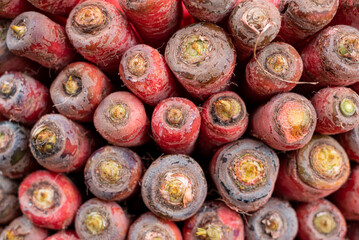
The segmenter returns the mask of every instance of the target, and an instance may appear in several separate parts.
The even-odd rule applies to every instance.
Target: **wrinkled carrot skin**
[[[62,173],[78,170],[84,165],[91,154],[95,143],[91,133],[81,125],[59,114],[47,114],[40,119],[34,126],[30,134],[30,148],[33,155],[39,164],[51,171]],[[36,137],[35,133],[44,127],[48,128],[56,134],[57,142],[54,148],[55,150],[49,154],[44,154],[38,151],[36,145]]]
[[[23,240],[42,240],[46,239],[47,236],[48,238],[48,232],[46,229],[33,225],[33,224],[26,216],[22,216],[15,219],[5,228],[4,229],[0,235],[0,239],[8,239],[7,235],[14,236]],[[23,234],[26,233],[25,235]]]
[[[94,123],[95,127],[102,137],[106,139],[110,143],[117,146],[128,147],[140,146],[148,142],[149,138],[148,132],[150,123],[147,117],[143,103],[132,93],[122,91],[120,92],[115,92],[109,95],[100,103],[95,112],[94,117]],[[124,104],[128,107],[126,118],[122,123],[117,124],[111,121],[108,115],[109,108],[115,104]]]
[[[301,149],[289,152],[281,156],[281,159],[278,177],[275,188],[275,194],[289,200],[304,202],[311,202],[327,196],[338,190],[345,182],[349,178],[350,170],[349,160],[343,148],[332,138],[328,136],[315,135],[312,141],[307,145]],[[343,167],[340,173],[335,178],[325,179],[326,186],[317,188],[309,185],[303,181],[298,170],[299,167],[307,168],[314,172],[311,166],[307,165],[311,163],[309,158],[314,146],[322,143],[328,144],[334,147],[340,154],[343,159]],[[312,173],[312,178],[316,177],[316,173]],[[303,167],[303,161],[307,164]],[[300,167],[297,162],[301,161]]]
[[[20,37],[17,36],[13,30],[8,30],[6,42],[10,51],[16,55],[26,57],[40,64],[45,67],[57,70],[61,69],[76,59],[76,53],[67,38],[64,27],[54,22],[43,14],[35,12],[26,12],[19,15],[13,20],[12,25],[20,25],[26,27],[25,33]]]
[[[147,239],[144,237],[152,235],[149,234],[154,233],[159,233],[163,236],[167,236],[166,240],[182,240],[182,236],[180,230],[175,223],[158,217],[150,212],[148,212],[141,215],[136,221],[132,223],[128,233],[127,240]]]
[[[72,10],[68,18],[66,29],[67,34],[72,44],[76,49],[84,58],[98,66],[102,70],[112,73],[118,73],[118,67],[122,56],[125,51],[131,47],[136,45],[139,43],[129,23],[124,16],[113,4],[104,1],[90,0],[79,4]],[[91,6],[96,6],[100,8],[108,19],[100,28],[100,30],[84,30],[75,26],[75,18],[79,11],[84,8]]]
[[[150,45],[156,48],[161,46],[165,44],[165,43],[179,27],[181,21],[182,15],[182,5],[180,0],[169,0],[165,1],[159,0],[147,0],[143,1],[137,0],[133,1],[123,0],[119,0],[120,5],[123,10],[130,21],[138,32],[145,43]]]
[[[247,128],[249,119],[245,104],[241,98],[236,93],[228,91],[223,92],[212,95],[209,99],[208,98],[202,106],[201,113],[201,128],[198,143],[199,141],[199,148],[201,152],[209,154],[215,151],[224,144],[235,141],[243,135]],[[241,111],[236,118],[231,118],[230,122],[221,122],[215,114],[214,111],[215,106],[214,103],[219,100],[224,98],[232,98],[238,101],[241,106]]]
[[[0,207],[0,224],[4,225],[8,223],[21,214],[20,209],[19,202],[17,197],[17,193],[18,185],[16,182],[9,179],[0,174],[0,194],[1,192],[0,199],[1,204]]]
[[[292,207],[288,201],[282,200],[278,198],[272,197],[262,208],[248,217],[246,222],[245,229],[246,240],[268,239],[281,239],[292,240],[296,237],[298,230],[298,222],[295,210]],[[267,217],[275,214],[286,224],[281,226],[280,233],[274,238],[272,234],[266,232],[264,222]]]
[[[330,0],[322,1],[322,5],[319,1],[313,0],[295,0],[291,1],[281,0],[270,0],[270,2],[274,3],[278,8],[281,12],[282,18],[282,22],[280,31],[277,38],[290,44],[296,44],[303,40],[304,40],[322,29],[329,24],[334,17],[337,11],[339,3],[339,0]]]
[[[341,188],[330,196],[330,200],[338,207],[344,216],[346,220],[350,220],[359,221],[359,194],[358,190],[359,186],[359,165],[354,165],[348,180]]]
[[[5,84],[9,83],[14,85],[15,92],[8,97],[4,95],[0,98],[0,111],[4,116],[10,120],[16,121],[28,125],[32,125],[42,116],[50,111],[51,107],[51,100],[49,94],[49,90],[43,84],[29,76],[26,75],[20,72],[12,72],[2,75],[0,78],[0,85],[2,86]]]
[[[74,230],[63,230],[65,231],[61,231],[45,239],[46,240],[80,240],[80,238],[79,238]]]
[[[171,97],[179,96],[180,94],[174,78],[167,65],[162,55],[155,49],[147,45],[141,44],[133,47],[127,50],[122,57],[119,69],[119,73],[121,78],[126,87],[145,103],[154,107],[162,100]],[[129,71],[129,60],[139,54],[145,59],[147,69],[142,76],[137,76]]]
[[[311,101],[316,111],[317,115],[317,123],[315,131],[321,134],[328,135],[332,135],[347,132],[355,128],[359,123],[359,113],[356,111],[359,111],[359,95],[349,88],[341,87],[331,87],[329,88],[325,88],[320,90],[312,97]],[[343,99],[350,99],[355,105],[355,109],[357,109],[353,115],[349,117],[342,114],[340,108],[340,104]]]
[[[313,224],[313,220],[316,214],[325,211],[330,213],[332,217],[334,217],[336,224],[336,228],[330,234],[330,239],[344,239],[346,235],[347,229],[347,225],[344,217],[338,208],[333,204],[327,200],[323,199],[318,200],[313,202],[301,204],[296,210],[297,215],[299,224],[298,238],[301,240],[320,240],[325,239],[328,235],[318,232],[320,231],[316,230]]]
[[[109,239],[124,240],[127,232],[130,225],[130,221],[123,210],[120,205],[115,202],[107,202],[94,198],[89,200],[82,204],[77,213],[75,221],[75,227],[77,235],[82,239]],[[106,219],[108,222],[107,228],[100,233],[95,235],[91,234],[88,230],[85,223],[87,215],[89,211],[100,211],[100,213],[105,213]]]
[[[355,161],[359,163],[359,126],[358,124],[355,128],[350,131],[340,134],[337,137],[337,139],[342,146],[345,150],[350,160],[351,160]]]
[[[81,0],[63,0],[59,1],[55,0],[28,0],[29,2],[37,8],[43,11],[48,12],[53,14],[64,15],[68,15],[70,12]]]
[[[348,222],[347,231],[347,236],[349,240],[359,240],[359,223],[354,221],[352,222]]]
[[[300,80],[303,70],[303,63],[299,54],[295,48],[288,44],[280,42],[274,42],[267,46],[257,53],[257,58],[261,65],[266,71],[264,71],[258,64],[257,62],[253,57],[246,66],[246,81],[243,81],[244,89],[243,91],[247,98],[257,102],[261,100],[265,100],[274,95],[279,93],[291,91],[296,85],[296,83]],[[288,58],[288,70],[283,75],[279,75],[268,69],[266,62],[267,58],[276,54],[280,54]],[[291,81],[292,83],[284,82],[286,81]]]
[[[20,14],[24,12],[34,10],[34,7],[26,0],[2,0],[0,4],[0,16],[1,18],[12,19],[16,17]]]
[[[212,224],[222,229],[223,239],[244,240],[244,224],[240,215],[236,212],[227,207],[224,203],[216,201],[212,201],[204,203],[199,211],[191,218],[186,220],[184,224],[183,231],[183,240],[194,240],[198,239],[197,233],[199,227],[205,229],[207,226]]]
[[[89,122],[93,120],[93,115],[97,107],[103,99],[113,91],[114,87],[110,81],[102,71],[94,65],[84,62],[75,62],[65,67],[52,83],[50,90],[50,95],[56,109],[63,115],[73,120],[84,122]],[[81,79],[81,91],[75,96],[67,95],[64,86],[71,76],[73,80],[77,78]]]
[[[353,0],[339,0],[339,5],[338,10],[332,22],[331,21],[331,25],[348,25],[356,28],[359,29],[359,5],[357,1]]]
[[[43,170],[39,170],[27,176],[20,185],[19,190],[19,199],[21,210],[35,225],[46,228],[56,230],[64,229],[72,223],[77,211],[81,204],[81,196],[75,185],[71,181],[71,180],[64,175]],[[42,211],[36,208],[32,203],[32,189],[41,183],[47,183],[55,189],[56,189],[58,195],[54,196],[56,202],[58,202],[55,207],[47,211]]]
[[[172,154],[191,154],[194,150],[197,139],[199,135],[201,123],[201,119],[199,111],[194,103],[187,99],[183,98],[174,97],[163,100],[159,103],[154,110],[151,121],[151,126],[153,137],[156,142],[164,152]],[[179,107],[181,110],[184,117],[183,122],[179,127],[173,127],[166,121],[166,117],[167,111],[174,107]]]
[[[309,142],[314,132],[316,124],[316,113],[314,108],[308,99],[296,93],[282,93],[274,96],[268,102],[261,106],[254,112],[250,121],[250,130],[252,135],[260,139],[274,149],[287,151],[292,150],[299,149]],[[304,107],[310,112],[309,123],[306,130],[298,136],[290,133],[292,127],[288,128],[284,128],[279,123],[279,119],[287,114],[284,113],[281,117],[280,112],[283,111],[287,112],[290,111],[293,104],[299,104]],[[285,105],[288,101],[289,105],[285,106]],[[290,138],[285,135],[293,136]]]
[[[304,68],[302,81],[317,82],[320,87],[329,86],[347,86],[356,83],[359,78],[359,73],[357,70],[359,66],[359,63],[347,60],[340,53],[337,45],[338,43],[338,39],[343,35],[352,34],[359,38],[359,30],[349,26],[337,25],[338,26],[329,27],[320,32],[317,36],[308,43],[301,53]]]

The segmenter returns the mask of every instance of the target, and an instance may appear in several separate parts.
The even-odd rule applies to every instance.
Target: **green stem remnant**
[[[327,178],[335,178],[342,171],[343,165],[343,160],[341,155],[339,151],[332,146],[324,144],[318,146],[312,151],[311,164],[312,165],[314,170],[321,176]]]
[[[55,147],[57,143],[57,136],[55,132],[53,130],[46,126],[40,128],[34,132],[34,137],[35,143],[34,143],[36,150],[43,154],[50,154],[54,152]]]
[[[222,240],[223,238],[223,232],[221,228],[221,227],[215,225],[211,225],[211,224],[203,228],[197,228],[196,235],[196,236],[200,236],[204,238],[204,239],[213,240]]]
[[[232,120],[237,117],[240,114],[241,110],[241,106],[239,102],[235,99],[231,98],[223,98],[214,102],[214,108],[216,116],[222,121],[224,122],[228,122]]]
[[[107,25],[108,19],[106,12],[98,6],[94,5],[89,5],[80,9],[75,13],[74,20],[74,27],[80,32],[93,34],[105,27]]]
[[[353,101],[347,98],[345,98],[341,100],[340,105],[340,110],[342,114],[346,117],[350,117],[354,115],[356,111],[356,107]]]
[[[336,222],[333,216],[330,212],[324,211],[316,214],[313,220],[313,224],[316,230],[321,233],[324,234],[329,234],[334,230],[336,226]]]
[[[352,34],[348,34],[343,36],[338,40],[337,45],[338,53],[343,57],[355,63],[359,63],[359,37],[356,35]]]
[[[234,172],[234,176],[237,181],[238,181],[239,187],[243,190],[257,186],[263,182],[265,178],[266,170],[265,172],[265,167],[262,162],[262,161],[257,158],[257,157],[249,153],[242,156],[234,162],[234,169],[233,167]]]
[[[106,217],[101,214],[100,212],[94,211],[92,212],[91,212],[86,216],[85,225],[89,232],[93,235],[97,235],[103,233],[103,231],[107,229],[108,225],[108,223]]]
[[[112,122],[113,121],[115,123],[120,123],[124,121],[128,116],[128,112],[126,106],[123,104],[113,104],[108,110],[108,116]]]
[[[198,64],[204,61],[209,54],[212,48],[211,45],[210,41],[204,37],[199,35],[192,35],[188,37],[187,37],[182,44],[181,55],[181,57],[186,63],[191,64]]]
[[[132,56],[128,59],[127,64],[128,71],[132,74],[137,77],[140,77],[144,75],[145,74],[149,67],[148,62],[144,56],[140,53],[138,53],[133,56]]]
[[[70,75],[67,80],[64,84],[63,87],[66,94],[73,97],[77,96],[81,91],[82,90],[82,86],[81,79],[77,77],[72,76]]]
[[[121,175],[121,173],[122,165],[121,165],[115,161],[109,159],[105,159],[107,160],[102,161],[98,169],[100,177],[103,182],[112,183],[110,184],[115,183],[120,179]]]
[[[166,114],[166,119],[169,124],[174,127],[178,127],[179,126],[183,123],[184,117],[183,113],[182,113],[181,109],[177,108],[172,108],[168,110]]]
[[[288,58],[282,54],[277,53],[279,54],[274,54],[268,57],[266,61],[266,66],[269,70],[277,75],[284,75],[289,68],[289,65]]]
[[[19,25],[11,25],[10,27],[13,31],[13,32],[17,38],[22,38],[24,35],[26,31],[27,30],[25,26]]]
[[[0,132],[0,151],[5,151],[9,144],[11,140],[11,136],[9,136],[9,134],[7,132],[3,131],[4,132]]]
[[[282,233],[283,227],[283,221],[279,214],[275,212],[268,215],[262,220],[263,228],[264,232],[269,235],[272,237],[270,238],[276,239],[280,237]]]
[[[32,192],[32,196],[31,200],[32,202],[36,207],[37,208],[43,210],[47,210],[52,208],[55,204],[55,197],[56,191],[50,186],[41,186],[37,188]]]

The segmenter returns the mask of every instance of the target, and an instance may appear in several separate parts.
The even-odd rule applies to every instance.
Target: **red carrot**
[[[177,240],[182,240],[181,232],[175,223],[158,217],[150,212],[141,215],[131,226],[128,233],[127,240],[150,239],[156,239]]]
[[[339,189],[348,179],[350,172],[350,167],[349,160],[344,150],[338,142],[331,137],[327,136],[315,135],[309,143],[302,148],[298,150],[286,153],[282,158],[275,190],[278,195],[290,200],[306,202],[314,201],[320,198],[325,197]]]
[[[268,239],[279,239],[292,240],[296,237],[298,230],[298,222],[295,210],[293,209],[288,201],[281,200],[277,198],[271,198],[261,209],[251,215],[247,219],[248,223],[247,223],[245,231],[247,240]]]
[[[280,14],[277,8],[270,1],[262,0],[246,0],[240,2],[234,9],[229,17],[228,26],[238,53],[238,59],[242,62],[246,62],[255,50],[260,49],[268,45],[277,35],[280,29]]]
[[[161,47],[171,36],[179,27],[180,22],[182,15],[182,6],[180,0],[168,0],[164,1],[160,0],[134,0],[130,1],[124,0],[118,0],[121,6],[126,15],[139,33],[145,42],[145,43],[150,45],[154,47]]]
[[[113,93],[106,97],[99,105],[94,114],[94,124],[97,130],[101,135],[104,138],[110,143],[118,146],[131,147],[143,145],[149,141],[148,128],[149,130],[149,122],[143,104],[136,96],[129,92],[122,91]]]
[[[80,239],[77,235],[75,231],[71,230],[63,230],[45,239],[46,240],[80,240]]]
[[[9,240],[15,240],[19,239],[24,240],[44,240],[48,235],[47,230],[34,226],[25,216],[21,216],[12,221],[3,231],[0,236],[0,239]]]
[[[69,172],[81,168],[85,163],[90,155],[91,155],[94,144],[94,140],[89,131],[88,131],[80,125],[59,114],[47,114],[40,119],[33,127],[30,134],[30,148],[33,155],[39,164],[51,171],[58,172]]]
[[[322,89],[315,94],[311,100],[317,114],[317,123],[315,131],[321,134],[328,135],[332,135],[347,132],[355,128],[359,123],[359,95],[349,88],[341,87],[331,87]]]
[[[338,26],[329,27],[324,30],[311,41],[307,45],[302,51],[301,56],[304,64],[303,79],[304,81],[318,82],[320,86],[348,86],[358,81],[359,77],[359,71],[356,70],[359,68],[359,30],[349,26],[337,25]]]
[[[4,176],[13,179],[23,178],[24,176],[38,168],[38,164],[33,158],[30,151],[29,146],[29,139],[30,131],[18,124],[7,121],[2,121],[0,124],[0,152],[1,156],[0,163],[0,171],[2,171]]]
[[[251,131],[252,135],[260,139],[273,148],[277,150],[294,150],[302,147],[309,142],[314,132],[316,124],[316,113],[314,108],[309,100],[302,96],[294,93],[282,93],[273,97],[264,105],[258,108],[254,113],[251,119]]]
[[[12,19],[16,17],[20,14],[24,12],[33,10],[34,9],[31,5],[27,0],[2,0],[0,3],[0,17],[3,18]]]
[[[21,210],[35,225],[46,228],[56,230],[64,229],[71,224],[81,203],[81,196],[76,187],[65,175],[49,172],[42,169],[31,174],[24,179],[19,188],[19,199]]]
[[[359,6],[356,0],[339,0],[339,5],[338,10],[331,24],[334,25],[348,25],[356,28],[359,29]]]
[[[221,91],[227,88],[235,67],[236,57],[236,52],[230,38],[223,29],[213,24],[201,22],[202,23],[193,24],[182,29],[176,32],[168,42],[166,48],[165,55],[166,61],[177,79],[192,96],[197,99],[204,100],[213,94]]]
[[[278,38],[290,44],[296,44],[319,31],[329,24],[335,15],[338,8],[339,0],[289,0],[291,1],[283,0],[269,0],[276,4],[279,9],[281,13],[282,21],[282,25],[279,33]]]
[[[279,160],[275,152],[263,143],[252,139],[243,139],[226,145],[217,151],[210,164],[210,174],[219,193],[226,204],[232,209],[238,212],[246,212],[255,211],[262,207],[270,198],[272,194],[278,173]]]
[[[97,107],[103,99],[113,91],[113,87],[109,79],[94,65],[84,62],[75,62],[64,68],[53,82],[50,89],[50,96],[57,110],[63,115],[74,120],[86,122],[93,120],[93,115]]]
[[[355,161],[359,163],[359,125],[357,125],[354,129],[345,133],[343,133],[337,136],[337,138],[339,142],[345,150],[350,160],[351,160]]]
[[[89,61],[97,65],[103,70],[117,73],[122,54],[128,49],[138,43],[134,33],[130,25],[122,14],[117,9],[115,6],[104,1],[94,0],[90,0],[79,4],[72,10],[68,18],[66,27],[66,31],[73,45],[79,53],[85,57]]]
[[[155,49],[149,46],[142,44],[133,47],[127,50],[122,57],[119,69],[119,73],[124,84],[139,98],[148,105],[155,106],[162,100],[171,97],[179,96],[179,92],[174,79],[162,55]]]
[[[75,222],[75,226],[76,232],[81,239],[109,239],[124,240],[130,224],[130,222],[128,218],[120,206],[115,202],[107,202],[99,200],[100,199],[93,198],[84,203],[80,208],[77,213]]]
[[[62,1],[54,0],[28,0],[29,2],[37,8],[43,11],[48,12],[53,14],[64,15],[68,15],[70,12],[81,0],[60,0]]]
[[[201,122],[200,114],[196,106],[190,100],[183,98],[169,98],[160,102],[156,107],[153,113],[151,121],[151,125],[153,137],[156,142],[165,153],[174,153],[191,154],[194,150],[197,139],[199,135]]]
[[[61,69],[67,65],[75,59],[76,53],[70,43],[66,36],[65,28],[54,22],[44,15],[36,12],[25,12],[16,17],[12,22],[10,28],[12,29],[8,31],[6,41],[8,47],[11,52],[17,55],[25,57],[37,62],[43,66],[57,70]]]
[[[241,216],[236,212],[227,207],[224,203],[215,201],[211,201],[209,202],[205,202],[199,211],[194,216],[189,219],[184,223],[183,232],[183,240],[209,239],[218,240],[223,239],[240,240],[244,240],[244,225]]]
[[[330,202],[324,199],[320,199],[313,202],[300,205],[296,211],[298,218],[299,225],[298,238],[301,240],[311,240],[334,239],[344,239],[346,235],[347,227],[346,222],[342,214],[336,206]]]
[[[347,231],[347,236],[349,240],[359,240],[359,222],[355,221],[356,222],[348,222]]]
[[[1,175],[1,172],[0,174],[0,224],[6,224],[11,221],[15,218],[20,215],[20,208],[18,200],[17,195],[18,184],[16,182],[9,179]]]
[[[180,29],[196,22],[194,18],[191,16],[186,8],[183,3],[183,0],[182,2],[182,17],[180,27]]]
[[[13,72],[11,73],[6,73],[0,77],[0,112],[9,119],[28,125],[32,125],[43,115],[50,111],[51,106],[51,102],[48,89],[41,83],[31,77],[19,72]]]
[[[176,155],[170,155],[162,156],[152,163],[143,176],[141,187],[141,192],[143,200],[148,209],[161,218],[173,221],[182,221],[187,219],[194,215],[201,207],[207,195],[207,183],[203,171],[198,163],[193,159],[186,155],[178,154]]]
[[[212,0],[208,1],[194,0],[184,0],[183,2],[186,8],[191,15],[197,19],[201,21],[203,21],[215,23],[221,22],[223,20],[228,16],[239,1],[238,0],[220,1]]]
[[[241,98],[234,92],[227,91],[212,95],[202,106],[201,115],[201,131],[199,137],[199,149],[203,155],[210,155],[221,146],[227,143],[232,142],[240,138],[247,129],[248,121],[248,115],[245,104]]]
[[[353,167],[348,180],[340,189],[333,194],[330,198],[333,202],[340,210],[343,214],[346,220],[350,220],[359,221],[359,194],[358,190],[359,184],[359,165],[353,165]]]
[[[88,159],[84,172],[85,178],[85,182],[89,190],[98,198],[109,201],[121,201],[129,197],[135,193],[139,186],[139,182],[143,172],[143,165],[140,157],[134,152],[128,149],[114,146],[105,146],[94,152]]]
[[[252,58],[246,67],[246,81],[243,81],[244,89],[244,93],[249,100],[256,101],[264,100],[276,94],[284,92],[288,92],[294,88],[302,75],[303,69],[303,63],[299,54],[294,47],[288,44],[279,42],[269,44],[258,53],[256,58]]]

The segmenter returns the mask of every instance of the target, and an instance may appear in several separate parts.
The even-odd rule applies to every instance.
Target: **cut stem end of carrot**
[[[176,108],[172,108],[167,111],[166,118],[167,122],[172,126],[177,127],[183,122],[184,118],[184,116],[181,110],[181,109]]]
[[[259,159],[255,156],[251,154],[246,154],[242,156],[234,163],[234,174],[235,178],[238,182],[240,187],[242,190],[246,190],[248,188],[257,186],[262,183],[265,179],[265,173],[266,175],[265,167],[261,160]]]
[[[240,113],[242,108],[241,109],[241,105],[236,99],[230,98],[222,98],[224,99],[220,99],[215,102],[214,103],[214,107],[215,111],[214,111],[216,115],[221,121],[226,122],[230,121],[237,117]]]
[[[342,114],[346,117],[350,117],[354,115],[356,111],[356,107],[354,103],[351,99],[345,98],[340,102],[340,110]]]
[[[132,74],[137,77],[140,77],[144,75],[147,71],[149,67],[148,62],[145,57],[142,54],[138,53],[128,59],[127,64],[128,71]]]
[[[313,220],[313,224],[316,230],[321,233],[324,234],[330,234],[335,228],[337,224],[333,216],[330,212],[326,211],[324,211],[316,214]]]
[[[53,130],[46,126],[40,128],[34,132],[34,144],[36,149],[41,153],[45,154],[49,154],[53,152],[57,143],[57,138],[58,138],[56,134]]]
[[[128,112],[126,106],[125,106],[122,104],[116,104],[109,108],[108,113],[110,120],[116,123],[120,123],[124,121],[128,116]]]
[[[85,225],[88,231],[93,235],[98,235],[102,233],[103,233],[103,231],[107,229],[108,225],[107,218],[100,213],[101,212],[93,211],[86,216]]]
[[[74,25],[78,31],[85,33],[88,33],[93,34],[97,32],[106,26],[108,21],[107,15],[105,11],[101,8],[99,6],[93,5],[89,5],[82,8],[77,11],[74,17]]]
[[[122,165],[121,165],[115,161],[108,159],[101,162],[99,168],[99,174],[102,181],[103,182],[110,183],[115,183],[120,179],[121,175],[121,173]]]
[[[26,31],[26,27],[21,25],[11,25],[10,27],[13,31],[13,32],[17,38],[22,38],[24,35]]]
[[[311,160],[311,166],[312,164],[314,170],[321,176],[327,178],[334,178],[339,175],[342,170],[343,166],[344,168],[344,163],[341,155],[339,151],[332,146],[328,145],[320,145],[313,149]]]
[[[196,236],[201,237],[205,238],[203,239],[216,240],[222,240],[224,235],[222,230],[221,227],[214,225],[210,224],[204,228],[197,228],[196,235]]]
[[[284,75],[289,68],[289,62],[286,56],[285,56],[281,54],[274,54],[267,58],[266,62],[266,66],[268,70],[277,75]]]
[[[263,227],[264,232],[270,236],[271,236],[271,238],[275,239],[279,238],[282,234],[283,226],[283,221],[279,214],[275,212],[268,214],[262,221]]]

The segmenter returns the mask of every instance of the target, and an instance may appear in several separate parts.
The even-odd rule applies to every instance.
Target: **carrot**
[[[194,216],[189,219],[185,221],[183,229],[183,240],[209,239],[218,240],[223,239],[240,240],[244,240],[244,225],[241,216],[236,212],[227,207],[224,203],[217,201],[209,201],[204,203],[198,212]]]
[[[241,63],[248,62],[249,59],[253,52],[266,46],[277,36],[280,28],[280,14],[277,8],[270,1],[262,0],[243,0],[233,10],[229,17],[228,24],[229,31],[232,36],[235,45],[238,52],[238,59]]]
[[[227,88],[235,67],[236,57],[236,52],[230,38],[223,29],[214,24],[201,22],[187,26],[176,32],[167,43],[165,54],[166,61],[177,79],[192,96],[192,97],[203,101],[211,95]]]
[[[84,172],[85,178],[85,182],[88,188],[97,198],[109,201],[121,201],[133,195],[139,189],[139,182],[142,175],[144,166],[143,165],[140,157],[134,152],[125,148],[113,146],[105,146],[95,151],[88,159],[86,165]]]
[[[213,153],[221,146],[227,143],[235,141],[243,135],[247,128],[248,124],[248,115],[245,104],[241,98],[236,93],[229,91],[219,93],[215,94],[205,101],[201,110],[201,129],[199,137],[199,149],[202,154],[207,156]]]
[[[129,220],[122,208],[115,202],[107,202],[99,200],[100,199],[93,198],[84,203],[80,208],[77,213],[75,222],[75,226],[76,232],[81,239],[95,240],[98,239],[105,239],[124,240],[130,224]]]
[[[82,126],[74,122],[59,114],[47,114],[40,119],[33,127],[30,134],[30,148],[33,155],[40,165],[53,172],[68,172],[77,170],[83,166],[90,155],[94,146],[94,140],[91,135],[91,133]]]
[[[76,187],[71,180],[64,175],[43,170],[39,170],[28,175],[21,183],[19,189],[19,201],[22,212],[29,218],[31,222],[40,227],[56,230],[64,229],[72,223],[77,211],[81,204],[81,196]]]
[[[34,9],[30,3],[26,0],[4,0],[0,2],[0,16],[1,18],[12,19],[16,17],[20,14],[24,12],[33,10]]]
[[[94,65],[84,62],[75,62],[65,67],[51,84],[50,93],[51,98],[57,110],[63,115],[73,120],[84,122],[88,122],[93,120],[93,115],[97,107],[103,99],[113,91],[114,87],[110,81],[103,72]]]
[[[4,176],[13,179],[17,179],[22,178],[29,173],[37,169],[39,164],[35,161],[32,156],[29,147],[29,139],[30,131],[24,127],[15,123],[7,121],[2,121],[0,124],[0,151],[1,155],[0,166],[0,171],[2,171]]]
[[[351,160],[355,161],[359,163],[359,126],[358,124],[355,128],[349,131],[338,135],[337,138],[337,139],[342,146],[345,150],[350,160]]]
[[[290,1],[284,0],[269,0],[276,4],[279,9],[281,13],[282,21],[282,25],[279,33],[278,38],[290,44],[296,44],[314,34],[322,29],[329,24],[334,17],[336,13],[338,8],[339,0],[288,0]]]
[[[337,206],[344,216],[346,220],[350,220],[359,221],[359,195],[358,191],[359,179],[359,165],[353,165],[353,167],[347,182],[343,185],[340,189],[330,196],[330,200]]]
[[[119,0],[120,5],[123,10],[140,35],[143,39],[145,43],[157,48],[162,46],[171,36],[179,27],[182,15],[182,6],[180,0],[169,0],[165,1],[159,0],[134,0],[130,1],[124,0]]]
[[[48,235],[48,234],[47,230],[33,225],[25,216],[21,216],[12,221],[3,231],[0,236],[0,239],[9,240],[15,239],[28,240],[44,240]]]
[[[203,171],[198,163],[193,159],[186,155],[178,154],[176,155],[170,155],[162,156],[152,163],[143,176],[141,188],[141,192],[144,203],[151,212],[164,219],[172,221],[182,221],[187,219],[194,215],[201,207],[207,195],[207,183]]]
[[[118,73],[118,67],[122,56],[125,51],[138,43],[134,33],[130,25],[122,14],[113,4],[97,0],[90,0],[78,4],[71,12],[68,18],[66,29],[67,34],[71,42],[76,49],[84,58],[93,63],[103,70],[112,73]]]
[[[324,88],[319,91],[312,97],[311,101],[316,111],[317,115],[317,123],[315,131],[321,134],[328,135],[332,135],[347,132],[355,128],[359,123],[359,95],[355,92],[349,88],[341,87],[331,87],[329,88]]]
[[[359,6],[356,0],[339,0],[339,5],[338,10],[332,22],[330,23],[333,25],[348,25],[356,28],[359,29]]]
[[[288,44],[280,42],[274,42],[265,47],[258,53],[256,58],[253,57],[246,66],[246,81],[243,81],[243,91],[246,97],[253,102],[258,102],[269,98],[276,94],[291,91],[296,86],[302,75],[303,69],[303,63],[301,57],[294,47]]]
[[[47,1],[41,0],[28,0],[32,5],[41,10],[47,12],[54,14],[63,15],[68,15],[70,12],[81,0],[63,0],[59,1],[55,0],[45,0]]]
[[[49,90],[43,84],[29,76],[20,72],[12,72],[10,73],[6,73],[0,77],[0,112],[8,119],[28,125],[32,125],[42,116],[50,111],[51,105],[51,100],[49,94]]]
[[[153,214],[148,212],[141,215],[131,226],[128,233],[127,240],[150,239],[155,239],[178,240],[182,240],[181,230],[178,228],[176,224],[170,221],[160,218]]]
[[[11,52],[17,55],[29,58],[45,67],[57,70],[61,69],[76,59],[76,53],[67,38],[64,27],[54,22],[44,15],[36,12],[26,12],[17,16],[11,23],[10,29],[7,33],[6,42],[8,47]]]
[[[168,67],[162,55],[155,49],[147,45],[141,44],[133,47],[127,50],[122,57],[119,69],[119,72],[121,79],[127,88],[133,92],[137,97],[150,106],[156,106],[160,101],[170,97],[180,96],[179,91],[173,76]]]
[[[149,127],[149,122],[143,104],[136,96],[129,92],[122,91],[120,92],[116,92],[109,95],[100,103],[95,112],[94,117],[94,123],[95,127],[102,137],[112,144],[124,147],[131,147],[143,145],[149,141],[149,137],[148,133]]]
[[[64,230],[59,232],[58,232],[45,239],[46,240],[80,240],[80,239],[77,235],[75,231],[71,230]]]
[[[260,106],[254,113],[250,121],[252,135],[260,139],[271,147],[277,150],[286,150],[284,151],[299,149],[309,142],[313,135],[315,129],[317,118],[315,110],[310,101],[301,95],[293,93],[282,93],[274,96],[264,105]]]
[[[350,172],[350,167],[349,160],[344,150],[338,142],[331,137],[327,136],[315,135],[309,143],[302,148],[285,154],[281,158],[281,164],[275,190],[276,194],[290,200],[305,202],[310,202],[329,195],[339,189],[348,179]]]
[[[338,26],[329,27],[325,29],[310,42],[306,46],[301,53],[304,67],[303,76],[303,80],[311,82],[318,82],[320,86],[348,86],[358,81],[359,77],[359,73],[357,70],[359,67],[359,30],[349,26],[337,25]]]
[[[293,209],[288,201],[283,200],[276,198],[271,198],[262,208],[248,217],[248,223],[245,228],[246,238],[247,240],[268,239],[281,239],[292,240],[296,237],[298,230],[298,222],[295,210]]]
[[[175,97],[173,98],[169,98],[162,101],[158,104],[154,110],[151,121],[151,127],[154,140],[163,151],[167,153],[175,153],[190,154],[194,151],[196,142],[199,135],[201,123],[200,113],[195,105],[189,99]]]
[[[210,166],[210,175],[216,187],[224,202],[232,209],[238,212],[248,212],[255,211],[262,207],[270,198],[272,194],[278,173],[279,160],[275,152],[270,148],[261,142],[250,139],[242,139],[226,145],[219,149],[213,157]]]
[[[0,208],[0,224],[6,224],[11,221],[15,218],[20,215],[20,209],[19,202],[17,197],[17,193],[18,185],[16,182],[9,179],[0,174],[0,203],[1,201]]]
[[[347,231],[347,236],[349,240],[359,240],[359,222],[355,221],[351,222],[348,222]]]

